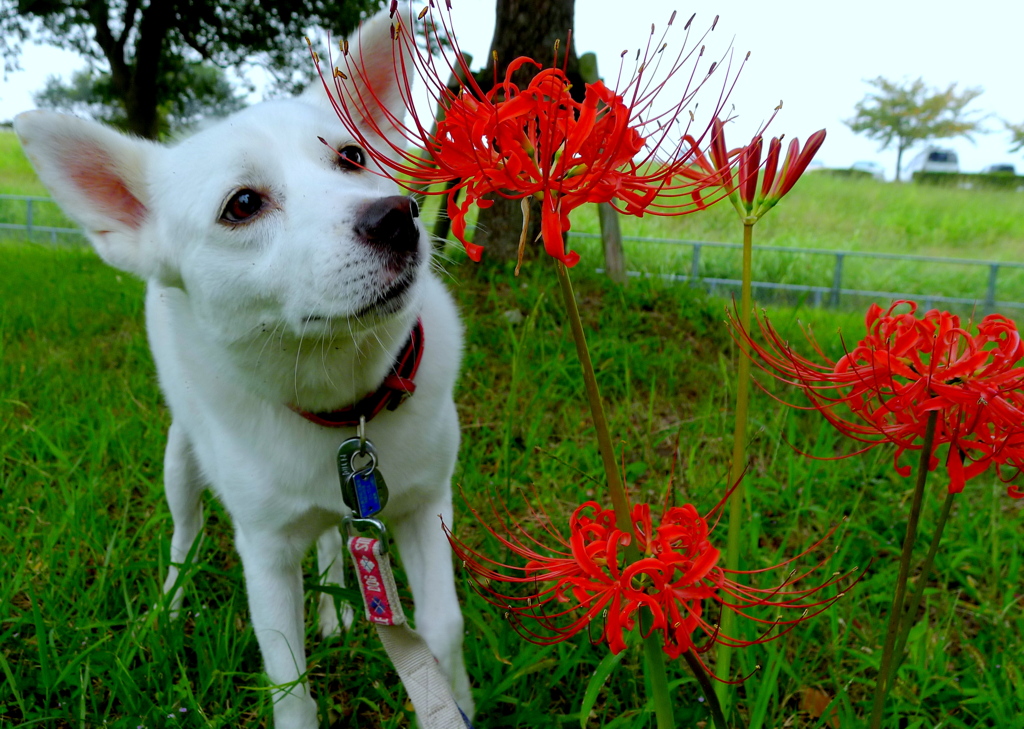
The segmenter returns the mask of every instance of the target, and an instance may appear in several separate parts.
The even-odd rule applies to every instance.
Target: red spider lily
[[[542,239],[547,253],[572,267],[580,256],[565,249],[564,234],[570,230],[569,212],[587,202],[608,202],[625,215],[678,215],[702,209],[715,200],[695,194],[708,181],[680,175],[693,164],[706,130],[696,138],[689,132],[695,117],[686,109],[722,61],[711,63],[704,75],[697,71],[709,30],[694,44],[685,43],[674,59],[665,60],[667,30],[656,42],[654,25],[645,49],[636,53],[636,70],[613,90],[600,81],[586,84],[583,102],[574,101],[557,46],[552,68],[524,56],[511,61],[503,79],[486,92],[476,82],[452,32],[449,12],[441,12],[436,20],[433,0],[415,19],[403,17],[392,2],[393,65],[411,121],[406,123],[392,111],[372,113],[384,105],[374,92],[373,73],[360,49],[351,55],[343,45],[344,69],[335,68],[333,90],[323,81],[342,123],[380,168],[378,172],[419,193],[445,194],[453,231],[472,259],[479,260],[483,249],[466,240],[466,216],[472,206],[486,208],[498,197],[540,202]],[[425,120],[414,102],[410,74],[421,77],[436,114]],[[680,96],[663,109],[654,108],[659,93],[672,76],[688,76]],[[735,79],[730,62],[714,110],[719,113]],[[525,67],[539,70],[524,89],[512,83],[512,74]],[[421,20],[426,49],[440,49],[437,56],[420,50],[414,25]],[[449,185],[444,191],[426,190],[439,182]],[[667,67],[660,83],[650,77]],[[692,16],[684,28],[688,41]]]
[[[835,363],[828,358],[809,334],[808,339],[821,361],[814,361],[794,352],[765,318],[759,324],[766,343],[761,345],[733,321],[734,327],[748,343],[754,363],[782,381],[800,387],[829,422],[846,435],[866,444],[857,454],[886,441],[896,445],[894,464],[900,475],[909,476],[910,467],[898,465],[904,451],[921,449],[929,413],[938,414],[929,468],[934,471],[940,463],[935,451],[948,443],[945,465],[950,480],[948,490],[958,494],[969,480],[995,464],[1001,478],[1003,466],[1014,470],[1005,480],[1014,478],[1024,464],[1024,350],[1016,324],[1000,314],[986,315],[973,335],[951,313],[932,309],[919,318],[915,302],[897,301],[886,310],[873,303],[866,315],[867,335]],[[1013,484],[1007,491],[1016,499],[1024,494]],[[902,313],[894,313],[899,306],[909,307]],[[854,417],[843,416],[844,408]]]
[[[778,168],[782,142],[782,138],[771,138],[758,190],[758,182],[763,142],[762,134],[757,134],[748,146],[731,150],[726,147],[723,122],[717,118],[713,121],[709,155],[702,153],[692,139],[696,158],[694,167],[686,173],[693,180],[704,179],[711,185],[722,187],[740,216],[746,221],[756,222],[787,194],[806,170],[809,164],[825,140],[826,130],[822,129],[812,134],[802,149],[798,139],[794,138],[790,143],[782,167]]]
[[[514,566],[491,559],[460,542],[445,526],[454,553],[474,575],[478,592],[492,604],[504,610],[517,631],[529,641],[546,646],[570,638],[585,629],[597,618],[604,617],[604,628],[597,642],[606,641],[613,654],[626,648],[625,634],[636,626],[640,607],[648,608],[651,618],[650,631],[662,631],[664,652],[674,658],[692,649],[701,654],[718,642],[740,647],[766,642],[787,633],[799,623],[823,611],[844,594],[842,590],[829,597],[816,595],[850,576],[834,574],[826,583],[805,589],[797,586],[824,562],[800,574],[792,569],[781,583],[770,589],[750,587],[732,578],[779,569],[820,546],[824,538],[790,560],[770,568],[739,572],[725,569],[718,564],[720,551],[711,544],[709,522],[725,500],[703,518],[691,504],[667,509],[660,524],[654,526],[649,505],[635,504],[632,519],[640,560],[624,564],[622,549],[634,536],[615,527],[615,514],[590,500],[577,508],[569,519],[569,540],[558,534],[545,516],[543,529],[558,542],[557,548],[544,545],[521,524],[503,534],[485,523],[474,510],[479,522],[509,550],[526,561],[525,566]],[[704,614],[711,603],[766,626],[758,639],[747,640],[723,634]],[[496,581],[532,586],[532,594],[511,596],[492,586]],[[772,620],[757,616],[750,611],[759,607],[772,610]],[[694,632],[708,638],[701,646],[694,641]],[[789,619],[778,616],[781,611],[797,613]],[[536,620],[536,628],[529,626],[524,619]]]

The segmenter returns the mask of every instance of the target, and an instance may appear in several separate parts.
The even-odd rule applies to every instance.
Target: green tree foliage
[[[968,88],[958,93],[954,83],[944,90],[928,88],[921,78],[909,83],[899,83],[879,77],[865,82],[875,89],[855,105],[855,117],[844,121],[854,132],[865,134],[868,138],[880,141],[882,151],[895,144],[897,151],[897,180],[899,178],[904,151],[916,143],[928,140],[963,136],[970,139],[973,133],[982,132],[981,121],[964,109],[984,91],[979,87]]]
[[[186,128],[204,118],[227,115],[244,107],[244,98],[238,95],[222,69],[205,62],[187,62],[177,57],[168,57],[157,78],[159,102],[157,112],[160,122],[159,135],[163,136]],[[42,91],[32,95],[37,106],[93,118],[123,129],[129,129],[127,113],[124,101],[116,92],[109,73],[86,69],[74,73],[68,84],[57,77],[50,77]]]
[[[21,43],[29,38],[72,49],[96,64],[101,71],[88,86],[105,86],[108,94],[122,102],[126,129],[142,136],[155,139],[167,125],[166,113],[183,102],[167,94],[182,93],[182,84],[166,82],[162,75],[179,73],[190,64],[201,62],[224,68],[255,60],[271,71],[282,87],[308,78],[309,58],[302,38],[311,26],[323,27],[338,35],[349,33],[364,16],[382,6],[381,0],[237,0],[231,3],[215,0],[5,0],[0,6],[0,48],[7,71],[16,67]],[[193,67],[189,73],[203,73]]]
[[[1004,126],[1011,135],[1011,146],[1009,150],[1011,153],[1021,151],[1024,147],[1024,123],[1014,124],[1004,120]]]

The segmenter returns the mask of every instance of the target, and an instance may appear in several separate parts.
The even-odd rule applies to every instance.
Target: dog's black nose
[[[393,252],[408,253],[414,252],[418,249],[419,233],[415,221],[419,214],[418,206],[412,198],[404,196],[392,196],[378,199],[366,205],[359,213],[355,226],[355,232],[367,244]]]

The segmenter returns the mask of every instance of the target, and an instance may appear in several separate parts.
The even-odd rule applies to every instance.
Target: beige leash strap
[[[386,546],[380,539],[353,536],[348,538],[348,548],[354,564],[368,619],[375,624],[379,636],[389,657],[392,661],[415,709],[420,729],[465,729],[472,726],[454,700],[448,680],[424,641],[408,624],[401,606]]]

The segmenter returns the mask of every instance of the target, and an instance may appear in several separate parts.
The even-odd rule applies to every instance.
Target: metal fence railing
[[[806,277],[819,277],[820,283],[798,283],[755,281],[752,286],[761,294],[796,297],[812,305],[835,307],[854,304],[857,298],[888,299],[914,299],[927,309],[936,306],[969,308],[986,312],[1009,309],[1024,310],[1024,263],[840,250],[755,245],[753,249],[776,256],[806,256],[825,263]],[[865,259],[872,262],[902,262],[915,265],[959,267],[983,274],[977,281],[985,281],[977,296],[950,296],[931,293],[875,290],[844,285],[849,261]],[[0,194],[0,220],[20,219],[22,222],[0,222],[0,230],[23,232],[30,240],[48,239],[54,243],[66,236],[78,241],[84,234],[64,218],[53,200],[47,197]],[[688,271],[655,273],[630,271],[629,276],[653,276],[703,287],[711,293],[727,294],[739,290],[739,278],[714,274],[706,260],[710,252],[742,249],[742,244],[627,236],[623,236],[624,242],[670,246],[680,250],[689,248]],[[1021,296],[999,297],[1001,271],[1014,271],[1021,279]],[[584,240],[600,239],[599,234],[570,232],[569,237]]]
[[[3,218],[20,217],[23,222],[0,222],[0,230],[24,232],[29,240],[48,239],[53,243],[57,243],[59,236],[73,236],[80,239],[83,235],[81,230],[74,227],[51,225],[45,224],[49,221],[57,221],[64,222],[64,218],[55,202],[49,197],[0,194],[0,209],[11,209]],[[24,214],[18,215],[14,208],[19,208]]]
[[[975,308],[984,312],[1007,309],[1024,310],[1024,301],[1004,300],[997,296],[1001,270],[1024,271],[1024,263],[897,254],[842,250],[754,245],[753,249],[779,256],[790,255],[805,255],[832,259],[829,284],[823,285],[753,281],[752,288],[764,292],[784,292],[803,295],[815,306],[839,307],[853,297],[865,297],[877,299],[913,299],[927,309],[939,304]],[[870,290],[844,286],[844,270],[849,259],[868,259],[882,261],[902,261],[916,264],[964,266],[984,269],[986,282],[983,296],[948,296],[930,293]],[[709,276],[701,273],[704,254],[707,250],[742,250],[742,244],[628,236],[623,236],[623,242],[651,243],[691,248],[689,271],[685,273],[655,273],[628,271],[629,276],[653,276],[704,287],[712,294],[738,291],[741,282],[738,278]],[[570,233],[569,238],[600,239],[600,234],[584,233]]]

